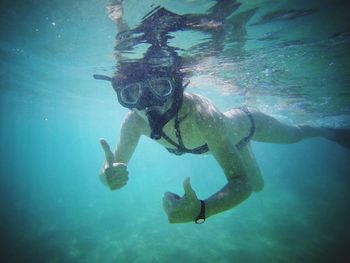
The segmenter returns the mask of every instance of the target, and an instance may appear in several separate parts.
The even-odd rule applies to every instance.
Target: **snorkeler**
[[[130,109],[122,125],[120,137],[115,153],[112,152],[107,142],[101,138],[101,144],[106,156],[106,163],[100,178],[111,190],[122,188],[127,184],[128,176],[127,165],[135,150],[141,135],[149,137],[164,146],[169,152],[179,155],[187,153],[196,154],[212,154],[222,169],[227,179],[227,184],[217,192],[205,200],[199,200],[191,186],[189,177],[184,182],[185,195],[181,197],[173,193],[165,193],[162,202],[170,223],[181,223],[194,221],[198,223],[203,222],[206,218],[234,207],[249,197],[252,192],[257,192],[263,189],[264,183],[258,166],[251,149],[250,140],[273,143],[294,143],[303,139],[320,136],[329,139],[336,140],[336,130],[306,126],[292,126],[284,124],[273,118],[258,111],[245,107],[222,112],[209,100],[199,95],[184,92],[183,74],[180,70],[181,66],[181,60],[173,50],[164,50],[159,47],[152,47],[142,61],[120,64],[116,75],[112,78],[98,75],[93,76],[98,79],[110,80],[121,105]],[[343,143],[349,147],[349,133],[347,130],[347,139]],[[152,64],[153,61],[162,61],[162,64]]]
[[[249,197],[252,193],[261,191],[265,185],[250,145],[251,141],[285,144],[295,143],[303,139],[314,137],[321,137],[332,140],[350,149],[350,134],[349,130],[330,129],[307,126],[293,126],[284,124],[273,118],[253,109],[245,107],[233,109],[223,113],[208,99],[202,96],[185,92],[184,74],[181,70],[183,65],[182,58],[178,56],[174,49],[166,46],[166,41],[153,44],[147,51],[142,60],[120,62],[115,75],[110,77],[94,74],[94,78],[110,81],[117,95],[119,103],[130,110],[122,124],[119,141],[114,154],[104,139],[99,140],[107,159],[99,179],[112,190],[120,189],[127,184],[128,178],[127,165],[135,150],[142,135],[149,137],[165,147],[169,152],[178,155],[189,153],[194,154],[212,154],[223,171],[227,180],[226,185],[211,196],[204,200],[199,200],[191,186],[189,177],[185,179],[183,185],[185,193],[182,197],[174,193],[165,193],[163,199],[163,207],[170,223],[180,223],[191,222],[202,223],[209,217],[234,207]],[[121,0],[115,0],[120,4]],[[119,12],[117,18],[120,19]]]

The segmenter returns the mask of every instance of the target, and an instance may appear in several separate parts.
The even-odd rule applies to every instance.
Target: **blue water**
[[[255,194],[234,209],[210,218],[203,225],[187,224],[169,224],[162,208],[162,196],[167,190],[183,195],[182,182],[188,175],[199,198],[206,198],[225,185],[225,177],[212,156],[173,156],[149,139],[143,137],[129,165],[130,180],[125,188],[111,192],[100,183],[98,176],[104,161],[104,154],[98,140],[104,136],[113,147],[117,142],[121,123],[127,111],[117,103],[116,96],[108,84],[93,80],[92,73],[112,73],[115,62],[112,54],[116,27],[106,14],[107,1],[87,0],[31,1],[1,1],[0,17],[0,124],[0,152],[1,262],[292,262],[349,262],[349,251],[350,157],[349,151],[331,142],[316,138],[289,145],[266,144],[253,142],[252,146],[265,180],[265,190]],[[262,1],[244,1],[234,15],[256,8],[257,10],[242,28],[245,32],[236,30],[235,19],[230,19],[234,37],[227,37],[224,42],[225,49],[219,55],[205,56],[191,76],[189,90],[209,97],[223,110],[243,104],[255,107],[288,123],[303,123],[335,127],[350,127],[349,54],[350,40],[348,16],[350,9],[346,1]],[[205,12],[215,2],[202,0],[174,1],[153,1],[178,14]],[[125,17],[131,26],[137,26],[145,14],[153,8],[150,1],[125,0]],[[185,32],[185,36],[177,35],[173,43],[187,49],[184,53],[198,55],[206,50],[191,47],[208,40],[211,36],[199,33]],[[268,19],[263,17],[277,10],[314,10],[310,14],[293,17],[291,12]]]

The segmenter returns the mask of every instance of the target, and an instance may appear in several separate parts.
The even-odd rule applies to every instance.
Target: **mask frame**
[[[119,103],[124,107],[129,108],[135,108],[139,110],[143,110],[148,107],[155,106],[163,106],[166,101],[174,95],[175,91],[175,84],[173,78],[163,77],[153,78],[142,81],[139,81],[126,84],[118,84],[118,82],[112,82],[113,87],[117,94]],[[161,90],[157,89],[157,85],[162,85],[166,83],[166,88],[163,95]],[[159,83],[155,82],[159,81]]]

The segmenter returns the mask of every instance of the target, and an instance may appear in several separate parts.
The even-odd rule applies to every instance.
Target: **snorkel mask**
[[[121,105],[125,107],[130,109],[135,108],[139,110],[144,110],[147,108],[154,106],[162,106],[175,94],[176,86],[176,82],[175,77],[170,76],[164,71],[154,71],[150,74],[145,74],[145,71],[138,72],[135,70],[133,70],[134,75],[126,77],[125,79],[125,75],[121,77],[116,76],[112,81],[112,85],[118,96],[118,100]]]
[[[176,115],[182,104],[184,88],[182,84],[183,77],[181,72],[174,66],[160,66],[156,67],[148,57],[147,63],[133,62],[124,63],[119,65],[118,72],[113,78],[102,75],[94,75],[94,79],[106,80],[111,82],[113,87],[117,94],[119,103],[124,107],[131,109],[146,110],[146,114],[148,119],[151,130],[150,138],[157,140],[161,138],[163,133],[162,130],[166,123]],[[163,106],[169,99],[173,99],[170,107],[166,112],[162,113],[155,109],[152,109],[152,106]]]

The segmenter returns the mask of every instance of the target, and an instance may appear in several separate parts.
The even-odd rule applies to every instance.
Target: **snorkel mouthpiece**
[[[163,115],[161,114],[156,110],[151,110],[146,113],[151,130],[151,132],[150,137],[155,140],[159,140],[162,136],[162,130],[165,124],[163,120]]]
[[[112,82],[112,78],[108,76],[98,74],[94,74],[93,77],[98,80],[104,80]]]
[[[178,84],[179,86],[175,91],[172,104],[170,108],[164,113],[159,112],[158,110],[152,109],[146,112],[146,116],[147,116],[151,131],[150,137],[155,140],[160,140],[163,135],[163,128],[179,111],[182,105],[183,99],[183,90],[179,82]]]

